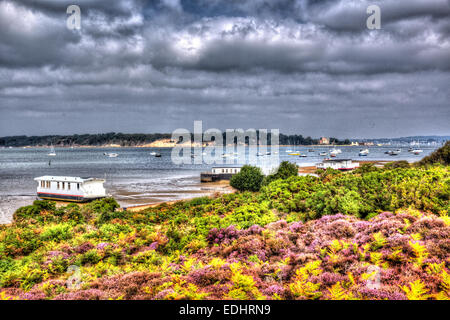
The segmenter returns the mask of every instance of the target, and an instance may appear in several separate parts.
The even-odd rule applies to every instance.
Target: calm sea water
[[[18,148],[11,149],[0,149],[0,223],[5,223],[10,220],[12,214],[18,207],[32,203],[35,197],[37,183],[33,179],[38,176],[49,175],[75,176],[105,178],[107,192],[113,196],[124,206],[161,201],[176,200],[191,197],[204,191],[205,187],[200,184],[199,178],[200,172],[211,169],[211,165],[176,165],[171,160],[171,149],[131,148],[110,149],[96,148],[56,149],[57,157],[48,157],[49,149],[33,148],[28,149]],[[398,147],[369,147],[370,153],[367,157],[359,157],[358,153],[361,147],[339,147],[343,152],[336,158],[349,158],[357,160],[401,160],[416,161],[434,151],[438,147],[420,147],[424,152],[419,156],[407,152],[408,147],[403,147],[400,155],[393,157],[385,154],[385,151],[396,149]],[[332,150],[328,147],[280,147],[277,162],[287,160],[305,166],[321,162],[325,157],[319,156],[319,152]],[[288,155],[287,150],[297,151],[308,156],[305,158]],[[104,155],[106,151],[120,154],[117,158],[110,158]],[[162,153],[162,158],[156,158],[150,155],[153,150]],[[270,166],[274,165],[272,156]],[[314,148],[314,152],[307,151]]]

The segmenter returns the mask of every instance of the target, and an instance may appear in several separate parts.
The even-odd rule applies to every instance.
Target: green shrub
[[[102,258],[99,254],[96,249],[93,249],[86,252],[78,257],[77,262],[82,265],[90,264],[91,265],[95,265],[100,262],[100,261]]]
[[[405,168],[410,168],[410,164],[406,161],[405,160],[401,160],[401,161],[390,162],[384,165],[384,168],[387,169]]]
[[[450,165],[450,141],[447,141],[444,146],[435,151],[430,155],[426,157],[425,157],[417,164],[420,166],[432,165],[433,164]]]
[[[294,176],[298,176],[298,166],[295,164],[291,163],[287,161],[283,161],[277,169],[277,171],[273,174],[269,175],[264,179],[263,184],[266,185],[275,180],[280,179],[287,179],[290,177]]]
[[[231,186],[240,191],[249,191],[256,192],[260,190],[264,177],[263,173],[262,173],[260,168],[252,166],[246,165],[241,168],[241,171],[233,176],[232,177],[230,183]]]
[[[65,240],[72,238],[71,226],[69,224],[63,223],[65,224],[61,224],[50,226],[45,228],[40,237],[42,241],[55,241],[57,242]]]

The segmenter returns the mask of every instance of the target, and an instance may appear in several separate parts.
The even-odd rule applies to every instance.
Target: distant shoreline
[[[95,148],[102,149],[108,149],[115,148],[119,149],[124,148],[163,148],[186,147],[201,147],[194,144],[190,146],[185,144],[180,144],[176,145],[168,143],[167,145],[161,144],[156,145],[148,144],[131,146],[111,145],[88,145],[66,146],[53,146],[56,149],[83,149],[87,148],[91,149]],[[293,148],[298,147],[318,148],[345,147],[375,147],[380,148],[395,147],[391,145],[380,145],[382,146],[374,145],[279,145],[279,147],[289,147]],[[10,149],[8,148],[17,149],[48,149],[52,146],[47,146],[38,145],[36,146],[27,146],[5,147],[0,147],[0,149]],[[272,145],[259,145],[262,147],[270,148]],[[234,145],[225,145],[222,147],[230,147]],[[203,145],[202,147],[204,148],[209,146]],[[210,145],[209,147],[214,147],[214,145]],[[245,147],[249,147],[246,144]]]

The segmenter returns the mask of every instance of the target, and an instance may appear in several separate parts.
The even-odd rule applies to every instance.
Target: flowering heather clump
[[[74,248],[73,251],[79,254],[82,254],[94,248],[94,247],[90,242],[86,242]]]
[[[217,244],[222,243],[230,244],[233,240],[238,238],[239,234],[239,232],[234,225],[228,226],[230,227],[219,229],[215,228],[211,229],[207,237],[207,240],[211,243]]]
[[[258,193],[238,193],[161,205],[136,213],[114,211],[117,206],[112,199],[99,200],[80,208],[84,218],[70,218],[73,206],[58,208],[44,201],[19,210],[14,223],[8,226],[0,226],[0,296],[6,298],[34,300],[39,299],[326,299],[450,299],[450,220],[448,216],[449,190],[448,168],[435,167],[428,169],[401,169],[326,175],[321,178],[299,177],[273,181]]]

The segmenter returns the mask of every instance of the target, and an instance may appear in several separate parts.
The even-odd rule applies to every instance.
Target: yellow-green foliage
[[[336,283],[332,287],[328,289],[329,293],[329,296],[330,300],[353,300],[354,298],[353,294],[344,288],[340,281]]]
[[[376,232],[378,233],[374,233],[373,236],[372,249],[375,250],[376,250],[383,247],[386,243],[387,242],[385,238],[381,232]]]
[[[421,266],[422,266],[424,260],[427,258],[428,254],[428,253],[425,246],[421,245],[419,242],[415,241],[409,241],[409,244],[413,250],[414,253],[416,258],[415,259],[415,264],[420,267]]]
[[[322,271],[319,267],[322,261],[318,260],[311,262],[307,263],[304,267],[297,269],[294,278],[294,282],[290,284],[290,290],[294,296],[299,297],[310,299],[315,299],[319,298],[322,294],[319,290],[320,286],[320,282],[316,284],[308,281],[309,276],[312,275],[316,276],[321,275]]]
[[[416,280],[416,281],[409,283],[409,287],[405,285],[401,287],[404,292],[409,300],[426,300],[431,296],[427,293],[430,291],[426,288],[426,285],[419,279]]]
[[[256,288],[256,283],[252,276],[243,274],[241,270],[243,268],[236,264],[231,267],[232,271],[232,275],[231,280],[233,284],[228,293],[229,298],[234,299],[242,300],[247,299],[263,299],[264,297],[259,291],[257,287]]]

